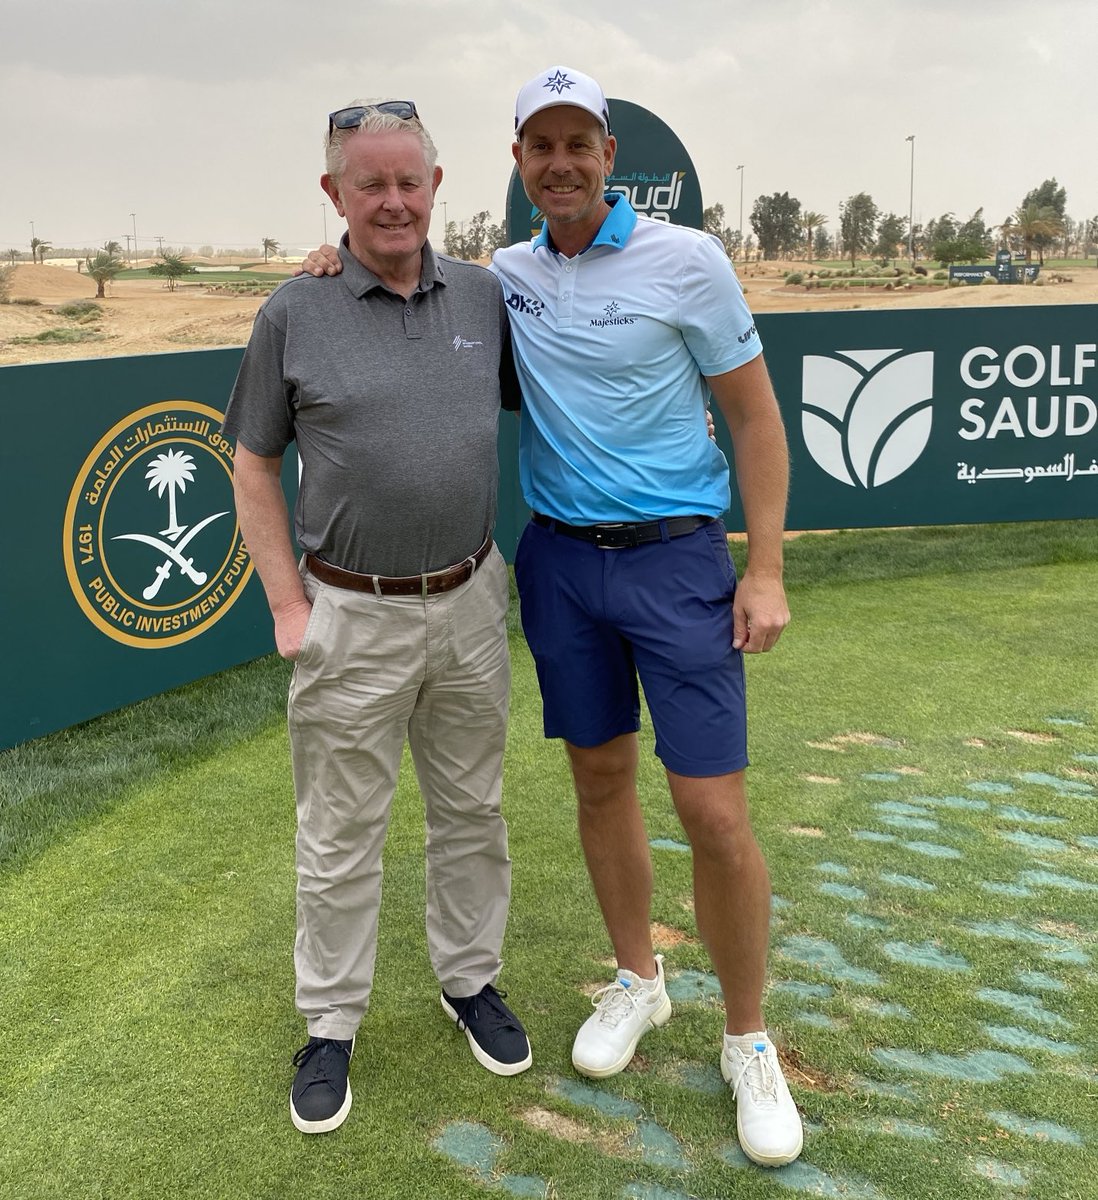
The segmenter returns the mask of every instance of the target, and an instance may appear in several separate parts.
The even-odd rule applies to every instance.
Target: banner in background
[[[0,498],[5,516],[2,557],[9,575],[0,593],[0,617],[7,632],[5,687],[0,690],[0,749],[56,730],[270,652],[274,635],[265,597],[240,539],[231,492],[232,449],[218,430],[243,350],[231,349],[0,368],[5,437],[0,444]],[[760,314],[757,322],[787,430],[792,462],[789,529],[823,529],[1098,517],[1098,307],[1079,306]],[[518,418],[502,412],[498,436],[501,470],[496,541],[510,562],[528,514],[517,481]],[[282,478],[291,509],[296,496],[296,455],[287,454]],[[728,528],[743,529],[742,511],[734,490]],[[733,462],[725,422],[717,420],[718,443]]]
[[[59,729],[267,653],[272,649],[272,626],[265,598],[241,539],[232,498],[232,445],[220,435],[221,418],[243,352],[234,349],[0,368],[5,437],[0,448],[0,494],[6,519],[3,539],[9,578],[0,593],[0,617],[7,632],[5,686],[0,693],[0,748]],[[291,504],[296,494],[296,456],[290,453],[283,479]]]

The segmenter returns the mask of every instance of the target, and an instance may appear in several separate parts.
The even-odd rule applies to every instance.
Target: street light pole
[[[905,140],[911,143],[910,178],[909,211],[909,237],[908,241],[909,259],[914,266],[913,225],[913,195],[914,167],[915,135],[909,135]]]
[[[741,256],[746,257],[744,253],[743,222],[743,206],[744,164],[739,164],[736,169],[740,172],[740,189],[739,220],[738,231],[740,238],[740,244]]]

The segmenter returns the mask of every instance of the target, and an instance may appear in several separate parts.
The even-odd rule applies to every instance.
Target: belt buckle
[[[613,550],[624,548],[629,542],[614,544],[604,543],[602,539],[604,534],[608,536],[612,533],[626,529],[626,522],[618,523],[604,523],[594,527],[595,539],[595,546],[601,550]]]

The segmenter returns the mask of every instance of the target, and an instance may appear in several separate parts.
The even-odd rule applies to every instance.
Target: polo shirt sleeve
[[[762,344],[732,264],[718,240],[708,235],[697,239],[694,248],[686,257],[680,283],[680,330],[703,376],[721,375],[749,362],[762,352]]]
[[[285,336],[284,316],[268,301],[257,315],[229,401],[222,427],[224,433],[235,438],[253,453],[265,457],[281,457],[295,436],[294,425],[293,384],[284,377]]]

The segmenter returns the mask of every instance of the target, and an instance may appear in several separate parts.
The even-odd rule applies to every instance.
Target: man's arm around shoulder
[[[305,595],[289,532],[289,516],[281,481],[282,457],[265,457],[252,453],[238,439],[234,459],[234,491],[238,518],[245,543],[261,579],[274,620],[276,647],[282,657],[292,660],[298,656],[312,607]]]
[[[764,652],[775,644],[790,618],[783,585],[783,540],[789,476],[787,444],[780,412],[762,354],[749,362],[723,374],[706,378],[728,425],[734,446],[736,478],[744,511],[748,543],[748,565],[737,591],[734,606],[733,646],[746,652]]]

